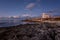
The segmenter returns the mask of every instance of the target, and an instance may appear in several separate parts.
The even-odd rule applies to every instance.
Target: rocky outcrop
[[[60,28],[57,26],[58,27],[53,27],[57,25],[54,25],[53,25],[49,23],[41,23],[39,24],[27,24],[15,26],[6,28],[0,28],[0,40],[60,40]]]

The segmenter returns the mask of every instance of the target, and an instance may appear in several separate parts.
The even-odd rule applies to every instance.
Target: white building
[[[42,18],[50,18],[50,15],[49,15],[45,13],[43,13],[42,16]]]

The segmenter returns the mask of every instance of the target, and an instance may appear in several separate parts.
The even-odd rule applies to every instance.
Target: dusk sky
[[[42,13],[46,13],[56,15],[60,15],[60,0],[0,0],[0,16],[28,16],[26,15],[31,16],[38,16],[42,14]]]

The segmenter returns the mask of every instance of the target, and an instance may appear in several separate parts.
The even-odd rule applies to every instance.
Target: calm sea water
[[[6,27],[18,25],[23,24],[29,23],[27,22],[23,22],[20,20],[0,20],[0,27]]]
[[[0,27],[4,27],[11,26],[17,25],[22,23],[21,22],[20,20],[0,20]]]

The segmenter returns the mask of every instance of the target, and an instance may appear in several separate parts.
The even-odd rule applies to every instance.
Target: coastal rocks
[[[58,28],[49,28],[51,27],[49,25],[53,25],[51,24],[48,25],[49,27],[47,27],[47,26],[45,23],[40,23],[42,24],[29,24],[19,25],[14,27],[4,28],[1,29],[0,31],[2,31],[4,32],[0,32],[0,40],[60,40],[59,33],[60,35],[59,30]],[[3,31],[2,29],[3,29],[5,30]]]

